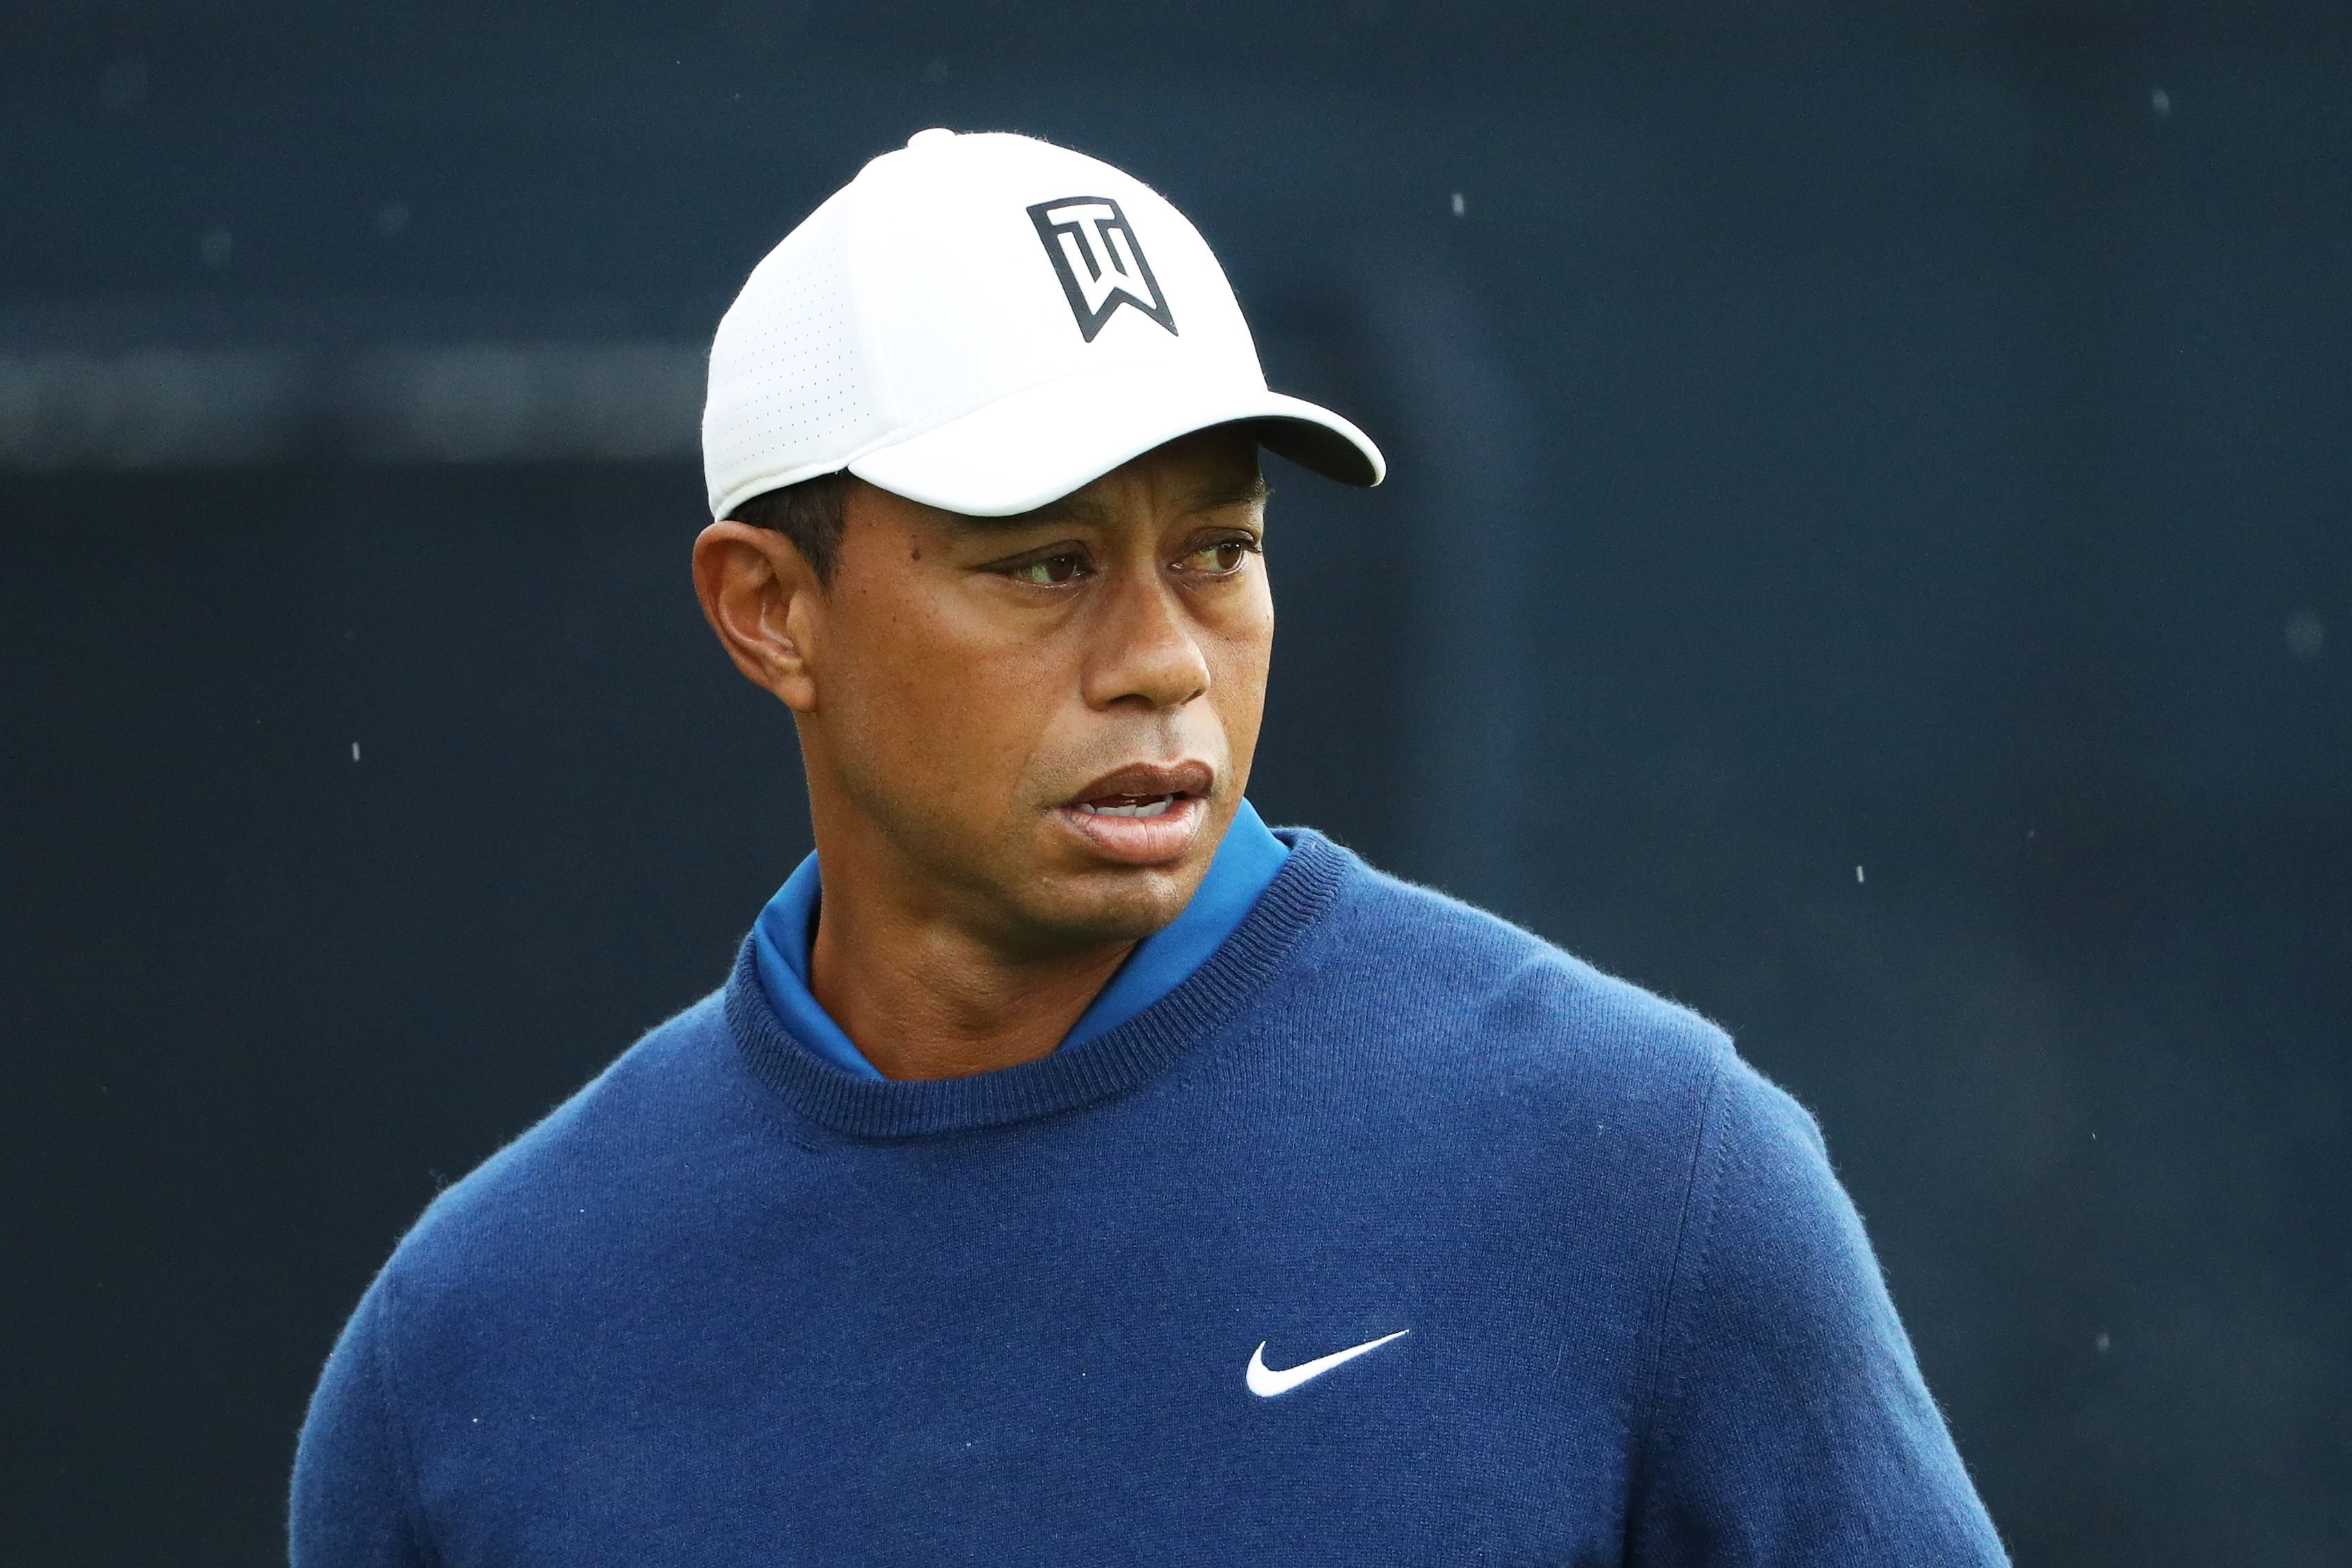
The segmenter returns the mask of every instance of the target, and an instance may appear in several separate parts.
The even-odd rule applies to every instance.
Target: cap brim
[[[861,456],[846,465],[856,476],[910,500],[968,515],[992,517],[1023,513],[1070,494],[1122,464],[1169,441],[1211,426],[1246,422],[1265,447],[1318,474],[1355,486],[1376,486],[1385,475],[1384,459],[1369,436],[1345,418],[1305,401],[1255,388],[1192,383],[1168,376],[1163,367],[1058,378],[1016,392],[962,417]]]

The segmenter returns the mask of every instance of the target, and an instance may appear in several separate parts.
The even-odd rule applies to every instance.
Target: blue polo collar
[[[1239,926],[1291,852],[1244,800],[1200,887],[1176,920],[1139,944],[1060,1042],[1065,1048],[1085,1042],[1133,1019],[1189,977]],[[753,958],[760,988],[786,1030],[802,1045],[846,1072],[876,1081],[883,1078],[817,1001],[808,987],[809,960],[820,906],[821,887],[817,856],[813,852],[803,860],[763,909],[752,932]]]

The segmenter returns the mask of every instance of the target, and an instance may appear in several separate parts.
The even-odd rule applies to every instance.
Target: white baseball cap
[[[869,163],[761,261],[719,326],[711,351],[702,440],[709,503],[717,518],[764,491],[844,469],[896,495],[971,516],[1010,516],[1057,499],[1158,444],[1210,425],[1249,421],[1263,445],[1315,471],[1359,486],[1379,484],[1386,465],[1373,442],[1344,417],[1269,390],[1233,289],[1201,235],[1164,198],[1096,159],[1022,135],[927,130]]]

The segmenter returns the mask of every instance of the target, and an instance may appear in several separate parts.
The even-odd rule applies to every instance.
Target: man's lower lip
[[[1184,795],[1158,816],[1118,816],[1087,811],[1076,805],[1060,807],[1057,813],[1066,825],[1099,852],[1111,859],[1136,864],[1158,863],[1180,858],[1190,846],[1204,817],[1204,802],[1198,797]]]

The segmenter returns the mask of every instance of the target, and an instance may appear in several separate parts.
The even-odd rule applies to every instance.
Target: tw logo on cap
[[[1076,196],[1034,204],[1026,209],[1054,265],[1085,340],[1091,343],[1119,306],[1130,306],[1175,335],[1173,318],[1132,230],[1116,201],[1107,197]]]

